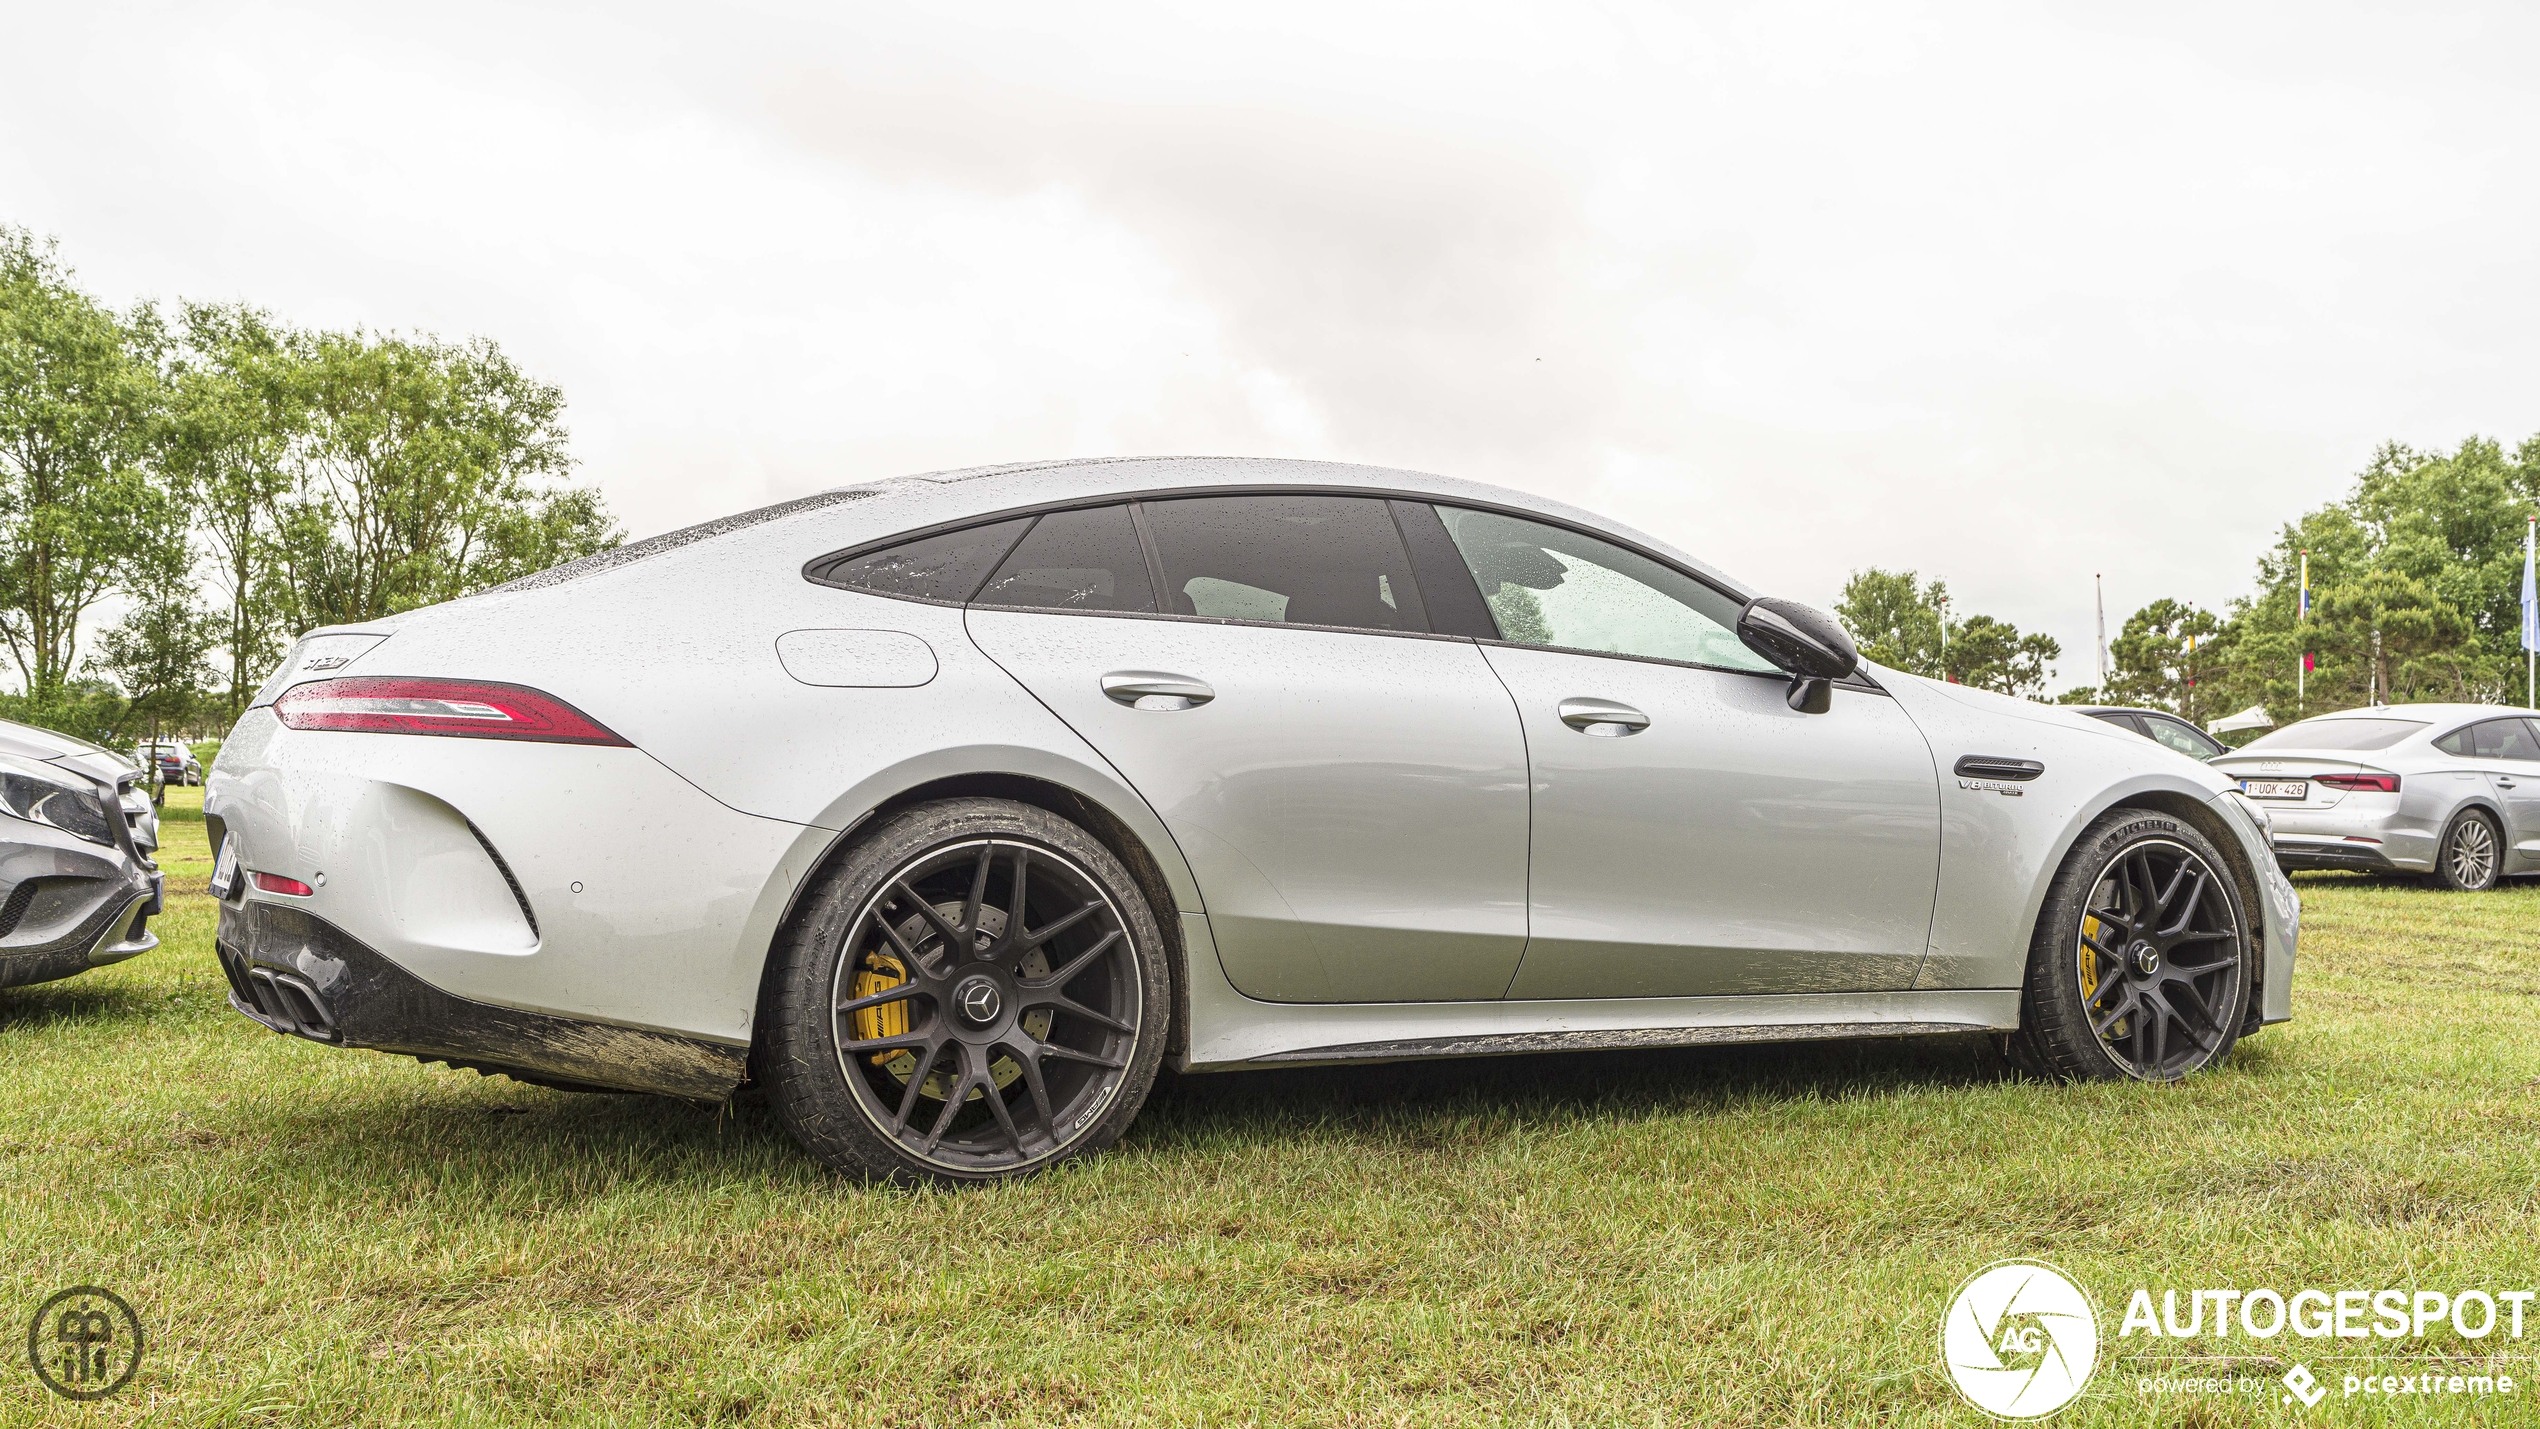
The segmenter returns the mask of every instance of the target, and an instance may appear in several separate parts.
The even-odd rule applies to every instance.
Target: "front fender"
[[[2129,731],[2051,707],[1883,671],[1879,674],[1932,744],[1940,783],[1942,834],[1938,885],[1929,945],[1913,986],[1917,989],[2014,989],[2024,983],[2032,934],[2050,884],[2083,831],[2112,807],[2177,802],[2201,811],[2230,784],[2207,766]],[[1952,766],[1967,754],[2036,760],[2045,768],[2034,780],[2016,782],[1959,777]],[[2274,868],[2270,853],[2253,857],[2261,869]],[[2271,993],[2287,979],[2269,977]]]

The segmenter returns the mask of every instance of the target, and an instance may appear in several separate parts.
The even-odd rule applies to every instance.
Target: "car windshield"
[[[2356,751],[2384,749],[2429,726],[2423,721],[2370,717],[2322,717],[2293,724],[2264,736],[2241,748],[2243,752],[2273,749]]]

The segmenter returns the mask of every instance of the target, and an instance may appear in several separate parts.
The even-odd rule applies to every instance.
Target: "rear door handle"
[[[1203,681],[1176,674],[1150,671],[1115,671],[1101,675],[1100,684],[1107,697],[1120,704],[1142,711],[1175,711],[1188,709],[1211,702],[1215,696],[1213,688]]]
[[[2495,781],[2500,787],[2509,788],[2515,787],[2516,781],[2511,777],[2498,775]]]
[[[1635,734],[1647,728],[1651,722],[1647,715],[1633,707],[1614,701],[1593,698],[1575,697],[1561,701],[1557,708],[1560,719],[1571,728],[1585,734],[1601,737],[1619,737]]]

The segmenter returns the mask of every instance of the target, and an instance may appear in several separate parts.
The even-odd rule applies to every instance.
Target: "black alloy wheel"
[[[2456,814],[2438,845],[2435,873],[2437,883],[2454,891],[2485,891],[2500,882],[2502,841],[2493,822],[2479,810],[2469,809]]]
[[[2218,850],[2195,828],[2165,815],[2119,810],[2086,832],[2060,872],[2040,919],[2015,1050],[2031,1069],[2057,1076],[2173,1081],[2220,1062],[2234,1044],[2249,1012],[2254,948],[2240,892]]]
[[[910,810],[871,834],[823,889],[780,971],[772,966],[766,1056],[772,1101],[805,1147],[834,1166],[898,1180],[981,1181],[1027,1172],[1115,1140],[1142,1101],[1157,1069],[1169,1001],[1154,918],[1118,860],[1080,829],[1038,809],[991,800],[962,800]]]

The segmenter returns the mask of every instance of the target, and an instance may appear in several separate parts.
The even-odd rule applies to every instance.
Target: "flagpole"
[[[2540,652],[2540,588],[2535,588],[2535,546],[2540,544],[2540,515],[2527,517],[2526,544],[2526,565],[2522,595],[2523,617],[2523,643],[2526,650],[2526,708],[2540,707],[2540,669],[2535,668],[2535,654]]]
[[[2300,553],[2300,571],[2297,610],[2297,634],[2306,626],[2308,603],[2308,583],[2307,578],[2308,554],[2305,550]],[[2298,640],[2297,661],[2297,716],[2303,712],[2306,698],[2306,676],[2309,659],[2306,637]]]

